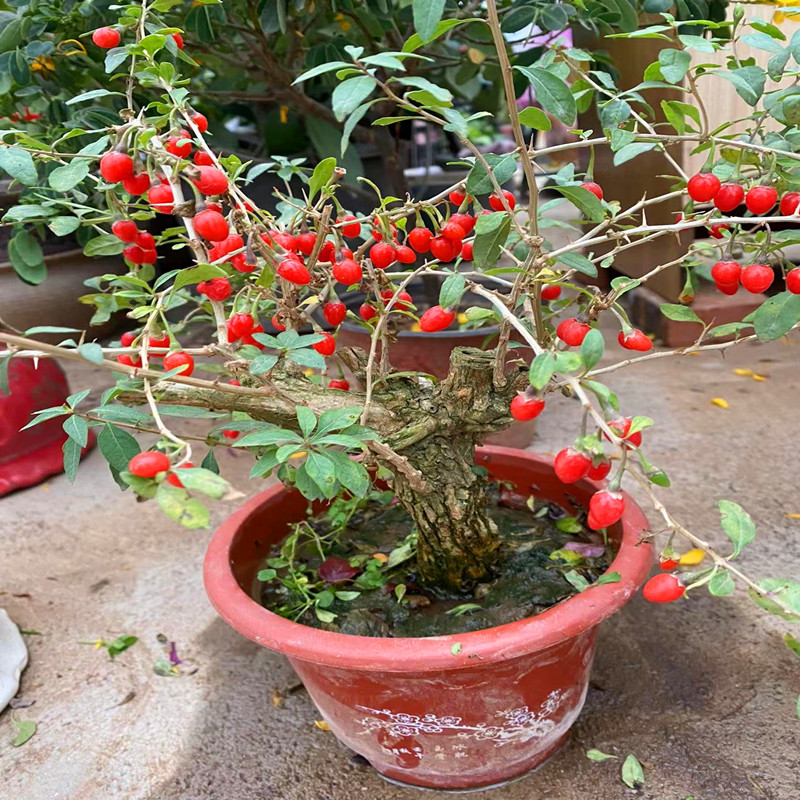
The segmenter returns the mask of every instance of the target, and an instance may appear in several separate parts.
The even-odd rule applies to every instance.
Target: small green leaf
[[[642,766],[636,757],[632,754],[628,754],[622,766],[622,781],[630,788],[636,788],[644,783],[645,778]]]
[[[456,643],[452,645],[450,650],[452,655],[457,655],[461,652],[462,648],[462,647],[461,643]]]
[[[725,596],[731,594],[735,589],[735,585],[727,570],[723,570],[714,574],[708,584],[709,592],[714,596]]]
[[[800,657],[800,641],[792,635],[788,633],[786,633],[783,638],[784,642],[787,646],[796,656]]]
[[[556,361],[551,352],[543,352],[536,356],[531,365],[529,372],[529,380],[532,386],[538,390],[546,386],[555,371]]]
[[[594,586],[600,586],[613,583],[617,583],[621,581],[621,573],[614,571],[613,572],[609,572],[599,576],[597,580],[591,585]]]
[[[491,267],[497,263],[509,233],[511,224],[510,215],[502,211],[479,216],[475,226],[475,237],[473,243],[473,262],[478,269],[483,269]]]
[[[547,116],[541,109],[534,107],[528,107],[519,112],[519,119],[522,124],[536,130],[547,131],[551,129],[551,124],[550,120]]]
[[[439,297],[439,303],[442,308],[449,309],[457,307],[460,302],[464,292],[466,283],[464,276],[460,273],[453,273],[446,278],[441,287]]]
[[[717,70],[714,74],[731,82],[735,87],[737,94],[751,106],[755,106],[763,94],[766,80],[766,73],[763,68],[756,66],[746,66],[731,71],[723,70]]]
[[[443,14],[445,4],[445,0],[413,0],[413,7],[412,5],[414,27],[424,44],[430,41],[434,36]]]
[[[718,505],[721,516],[721,525],[724,531],[732,542],[734,546],[732,557],[738,556],[746,545],[753,541],[757,532],[751,517],[741,506],[734,502],[726,500],[719,500]]]
[[[762,341],[773,341],[787,334],[800,320],[800,295],[784,291],[767,299],[755,312],[752,321],[756,335]]]
[[[618,759],[618,756],[610,754],[605,753],[597,749],[589,749],[586,753],[587,758],[592,761],[596,762],[600,762],[611,759]]]
[[[180,481],[187,490],[199,492],[213,499],[221,499],[230,492],[231,487],[227,480],[226,480],[213,471],[203,468],[181,468],[179,472],[180,474]]]
[[[37,723],[32,720],[19,720],[21,721],[12,720],[12,724],[15,729],[15,735],[11,742],[12,747],[18,747],[26,743],[36,733],[37,727]]]
[[[690,307],[678,304],[666,303],[660,306],[661,313],[669,319],[676,321],[702,323],[702,321],[694,311]]]
[[[117,237],[110,234],[101,234],[88,241],[84,247],[84,254],[88,257],[95,257],[117,255],[121,254],[125,246],[124,242],[120,241]]]
[[[605,214],[600,200],[591,192],[586,189],[579,186],[560,186],[554,185],[552,188],[563,195],[589,220],[593,222],[601,222]]]
[[[317,420],[316,416],[312,410],[305,406],[296,406],[295,410],[299,425],[304,437],[308,438],[314,430],[317,424]]]
[[[9,174],[10,176],[26,186],[31,186],[37,183],[38,177],[36,166],[30,153],[20,147],[0,145],[0,168]]]
[[[327,185],[333,176],[337,163],[336,158],[330,157],[319,162],[315,168],[310,178],[308,189],[309,201],[312,201],[318,192],[326,185]]]
[[[81,345],[78,349],[78,353],[84,358],[92,363],[99,365],[102,365],[104,360],[103,348],[100,344],[92,342]]]
[[[90,159],[74,158],[69,163],[53,170],[48,177],[48,181],[51,188],[58,192],[66,192],[72,189],[87,177],[90,171],[91,163]]]
[[[369,76],[363,75],[356,77],[350,78],[337,85],[331,96],[331,106],[337,120],[341,122],[360,105],[372,92],[376,85],[375,79]]]
[[[166,515],[180,524],[189,529],[205,528],[209,526],[210,516],[207,508],[195,498],[191,498],[186,490],[164,482],[159,485],[155,495],[159,506]],[[181,481],[184,482],[183,469],[181,475]]]
[[[80,448],[86,447],[88,443],[88,426],[86,422],[83,418],[73,414],[66,419],[62,426],[64,430],[70,438],[78,444]]]
[[[597,277],[598,271],[597,266],[585,256],[579,253],[573,252],[568,252],[557,257],[557,262],[565,265],[570,269],[574,269],[591,277]]]
[[[256,576],[258,580],[264,582],[272,580],[277,576],[277,570],[270,568],[258,571],[257,576]]]
[[[72,438],[68,437],[64,442],[62,449],[63,453],[63,463],[65,476],[70,483],[73,483],[76,477],[80,461],[82,447]]]
[[[604,342],[602,334],[598,329],[594,328],[588,332],[581,346],[580,354],[584,366],[588,371],[599,362],[604,352]]]
[[[489,166],[497,183],[501,186],[513,176],[517,169],[517,162],[513,155],[506,155],[488,154],[483,158]],[[476,161],[469,173],[465,184],[466,192],[471,195],[485,194],[494,191],[494,185],[484,165],[480,162]],[[478,216],[478,221],[483,218]]]
[[[518,66],[513,67],[518,70],[528,78],[535,93],[536,99],[545,111],[550,113],[566,125],[570,126],[575,122],[577,111],[575,99],[567,83],[552,72],[540,67]]]
[[[691,63],[691,55],[683,50],[668,48],[664,48],[659,51],[658,59],[660,64],[660,69],[663,79],[669,83],[676,84],[682,81],[686,74]]]

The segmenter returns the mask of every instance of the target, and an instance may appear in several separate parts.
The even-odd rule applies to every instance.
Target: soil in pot
[[[488,493],[489,511],[501,535],[501,556],[491,580],[475,585],[465,594],[445,594],[417,582],[412,520],[389,492],[375,491],[363,501],[339,501],[317,516],[296,524],[286,540],[273,548],[253,586],[253,598],[273,612],[309,626],[345,634],[381,637],[421,637],[447,635],[481,630],[531,617],[561,602],[597,580],[607,570],[613,556],[602,535],[586,529],[577,517],[570,517],[561,507],[542,499],[526,498],[499,484],[492,484]]]

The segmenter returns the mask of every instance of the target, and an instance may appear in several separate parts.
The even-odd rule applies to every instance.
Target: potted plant
[[[659,572],[644,585],[647,600],[672,603],[704,588],[721,597],[743,587],[761,607],[789,621],[800,619],[800,583],[779,577],[753,579],[734,560],[755,535],[754,521],[736,502],[720,500],[721,524],[733,547],[726,555],[671,515],[657,493],[670,479],[647,458],[646,430],[654,420],[631,414],[602,376],[645,360],[724,350],[744,341],[777,339],[800,324],[800,270],[785,271],[779,254],[793,235],[772,233],[773,223],[797,223],[799,141],[791,119],[795,88],[765,92],[767,72],[753,65],[712,68],[701,55],[751,33],[739,12],[730,26],[705,22],[702,36],[683,34],[672,16],[636,35],[663,37],[674,44],[633,91],[618,92],[609,76],[592,68],[592,55],[557,43],[533,63],[512,71],[496,0],[487,0],[483,29],[494,44],[517,148],[505,156],[478,152],[446,89],[409,80],[405,68],[422,44],[444,34],[456,21],[441,17],[442,4],[414,3],[417,32],[402,48],[371,57],[358,47],[347,50],[348,62],[319,64],[297,82],[325,72],[336,75],[333,109],[346,120],[369,98],[390,100],[398,114],[449,127],[473,155],[467,181],[426,202],[385,195],[376,184],[374,212],[356,218],[336,198],[343,172],[331,157],[306,173],[303,196],[284,195],[275,215],[256,208],[243,189],[249,166],[219,157],[203,136],[206,126],[166,44],[175,33],[156,6],[124,5],[118,25],[93,31],[95,45],[119,51],[120,86],[150,94],[149,105],[124,109],[90,175],[109,202],[98,239],[123,241],[130,272],[97,278],[88,301],[125,310],[137,328],[107,348],[83,335],[56,345],[4,331],[2,365],[23,356],[89,360],[119,378],[91,408],[84,391],[38,413],[34,422],[63,418],[70,477],[91,429],[118,483],[190,529],[209,525],[203,497],[219,500],[236,495],[216,466],[212,447],[228,444],[254,455],[253,480],[273,474],[281,480],[236,511],[213,536],[205,563],[206,588],[219,614],[245,635],[288,656],[335,734],[389,779],[422,788],[471,789],[513,780],[544,761],[563,742],[585,699],[597,625],[631,598],[648,574],[658,531]],[[615,278],[608,290],[577,284],[573,276],[611,267],[615,254],[691,227],[725,224],[711,274],[723,294],[760,291],[785,278],[785,286],[745,321],[701,330],[690,349],[652,351],[652,341],[629,324],[619,298],[669,265],[655,263],[642,279]],[[542,110],[516,107],[515,72],[532,85],[541,106],[570,126],[588,96],[597,99],[605,126],[557,148],[610,148],[620,161],[659,151],[685,205],[681,221],[649,225],[646,210],[664,196],[648,194],[626,209],[570,164],[556,176],[554,190],[590,228],[559,248],[548,244],[535,177],[537,157],[522,128],[547,126]],[[391,315],[407,314],[425,334],[450,328],[470,295],[491,306],[501,325],[495,348],[454,348],[446,378],[392,369],[386,333]],[[582,405],[584,419],[552,461],[523,451],[475,446],[487,435],[523,420],[551,417],[557,392]],[[706,115],[695,83],[730,80],[757,110],[742,137]],[[350,313],[341,298],[359,289],[371,307],[369,351],[338,346],[336,330]],[[670,128],[649,123],[646,94],[652,83],[678,85],[686,77],[686,102],[669,107]],[[58,146],[30,142],[15,130],[3,132],[3,158],[59,159]],[[438,302],[418,316],[408,288],[416,276],[443,276]],[[190,250],[195,265],[155,277],[148,263],[169,247]],[[701,174],[688,176],[666,147],[690,141],[709,158]],[[758,34],[774,40],[770,75],[780,78],[792,54],[778,29],[757,23]],[[621,484],[624,478],[652,503],[660,522],[653,529]],[[177,223],[152,240],[137,225],[155,214],[174,214]],[[179,419],[215,417],[206,436],[182,432]],[[529,193],[523,200],[502,187],[520,164]],[[697,323],[686,306],[665,303],[661,311],[670,318]],[[512,333],[530,350],[530,365],[508,353]],[[692,287],[698,257],[694,248],[680,258]],[[748,262],[729,259],[733,237]],[[314,315],[319,310],[335,333],[322,330]],[[155,435],[142,450],[135,433]],[[607,344],[615,357],[599,366]],[[263,332],[270,318],[277,334]]]

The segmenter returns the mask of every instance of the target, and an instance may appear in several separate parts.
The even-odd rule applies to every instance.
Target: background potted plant
[[[517,149],[490,159],[465,136],[466,122],[444,88],[409,80],[405,67],[420,46],[450,29],[440,4],[414,3],[416,33],[403,49],[374,56],[352,46],[346,63],[321,63],[297,82],[327,71],[337,76],[334,111],[346,120],[371,98],[387,98],[404,115],[449,127],[471,154],[469,185],[484,186],[481,197],[455,196],[461,183],[433,201],[387,196],[376,185],[374,212],[357,218],[337,201],[342,171],[331,158],[316,165],[301,197],[283,196],[274,214],[255,207],[239,184],[249,167],[217,156],[204,135],[207,119],[195,109],[168,42],[179,32],[164,23],[159,7],[125,6],[116,26],[93,32],[96,46],[120,50],[120,86],[131,103],[118,124],[101,133],[105,154],[74,154],[69,163],[90,161],[84,180],[103,194],[109,205],[91,211],[114,220],[82,219],[81,183],[64,194],[79,223],[102,228],[98,244],[122,241],[130,272],[98,277],[88,301],[125,310],[137,327],[109,348],[82,335],[53,346],[13,332],[0,332],[3,367],[26,355],[89,361],[118,375],[97,407],[87,408],[85,391],[37,414],[35,423],[63,418],[65,467],[72,478],[92,428],[116,480],[191,529],[208,525],[208,511],[200,498],[221,499],[234,493],[219,473],[211,447],[226,442],[255,455],[253,479],[275,473],[282,482],[245,504],[211,539],[205,570],[207,590],[221,615],[248,637],[288,655],[335,734],[393,781],[434,788],[477,788],[515,778],[542,762],[562,743],[585,698],[597,624],[629,599],[649,572],[654,534],[621,483],[626,477],[652,502],[665,535],[657,573],[643,591],[652,602],[673,602],[705,586],[716,596],[745,587],[757,604],[787,621],[800,619],[800,584],[785,578],[752,579],[734,561],[755,535],[754,522],[736,502],[720,500],[721,524],[734,549],[724,556],[672,516],[656,494],[670,479],[646,458],[647,416],[622,417],[621,401],[599,377],[650,358],[726,349],[744,341],[778,339],[800,323],[800,271],[785,274],[786,290],[772,296],[747,320],[702,331],[693,347],[653,353],[651,340],[629,324],[619,298],[668,264],[655,264],[642,279],[615,278],[607,291],[574,282],[574,276],[609,268],[617,252],[723,218],[726,226],[712,274],[722,294],[761,291],[783,274],[780,253],[790,237],[772,233],[773,223],[796,223],[800,194],[793,191],[800,144],[788,112],[795,88],[765,92],[767,72],[751,65],[713,68],[693,62],[692,50],[725,47],[716,23],[705,22],[703,38],[680,33],[673,17],[634,35],[660,36],[674,44],[662,82],[688,80],[687,101],[666,127],[648,121],[645,95],[652,80],[619,98],[610,77],[593,69],[591,54],[559,44],[517,71],[531,83],[546,110],[571,126],[581,97],[598,92],[603,112],[618,104],[604,132],[583,132],[567,149],[609,148],[618,153],[661,152],[686,203],[683,220],[663,226],[647,223],[646,209],[664,197],[647,195],[626,209],[568,166],[556,177],[555,190],[591,227],[568,244],[553,249],[539,230],[543,212],[535,181],[537,152],[524,136],[522,121],[541,122],[542,111],[516,108],[516,90],[496,3],[488,0],[484,27],[495,46]],[[405,288],[420,274],[444,277],[438,302],[417,320],[426,334],[450,327],[469,294],[489,303],[502,321],[494,350],[455,348],[445,379],[391,370],[391,347],[378,349],[391,314],[415,314]],[[487,434],[541,414],[556,391],[581,404],[584,420],[552,462],[521,451],[476,447]],[[758,108],[744,138],[707,119],[694,83],[722,78]],[[349,312],[337,296],[359,288],[374,306],[369,352],[343,348],[313,318],[317,308],[335,328]],[[65,157],[57,145],[34,145],[17,129],[3,132],[3,160],[29,158],[46,165]],[[688,176],[665,149],[675,141],[693,141],[709,160],[702,174]],[[149,263],[165,249],[189,249],[195,265],[156,276]],[[202,437],[179,432],[172,418],[229,415]],[[502,185],[519,163],[527,180],[526,210]],[[170,212],[181,221],[154,238],[136,223]],[[531,366],[507,356],[512,332],[531,350]],[[608,337],[621,346],[619,361],[598,368]],[[665,316],[696,322],[686,306],[664,304]],[[792,54],[791,46],[779,45],[782,55],[771,74],[780,79]],[[743,266],[727,257],[734,235],[749,263]],[[727,31],[734,42],[746,27],[739,13]],[[472,238],[453,215],[468,214],[475,222]],[[597,324],[601,317],[617,320],[613,338]],[[132,431],[157,437],[143,451]],[[691,274],[697,257],[694,249],[680,259]],[[780,31],[761,25],[759,32],[780,42]],[[542,298],[552,285],[563,291],[555,301]],[[133,103],[134,85],[151,103]],[[425,213],[436,232],[416,223]],[[270,317],[279,335],[262,332]],[[744,199],[748,214],[731,214]],[[768,117],[784,127],[765,131]],[[209,448],[198,468],[200,444]]]

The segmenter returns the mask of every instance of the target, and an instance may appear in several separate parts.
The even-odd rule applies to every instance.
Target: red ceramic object
[[[537,616],[487,630],[448,636],[420,638],[368,638],[317,630],[272,614],[250,597],[258,586],[255,576],[271,545],[285,536],[288,523],[305,518],[306,501],[297,492],[276,486],[251,499],[225,522],[213,536],[204,563],[205,586],[214,607],[227,622],[249,639],[286,655],[338,740],[367,759],[387,779],[420,788],[469,789],[493,786],[518,777],[538,766],[560,747],[581,710],[586,695],[598,624],[632,598],[650,570],[653,547],[638,541],[648,522],[629,496],[624,519],[609,531],[619,550],[609,570],[620,572],[621,581],[591,588]],[[601,483],[585,479],[566,488],[553,474],[552,459],[508,448],[486,447],[478,450],[476,461],[498,479],[515,483],[519,492],[532,491],[570,509],[570,497],[584,505]]]
[[[63,446],[66,436],[62,428],[64,417],[52,419],[24,431],[19,430],[30,421],[34,411],[63,404],[70,393],[65,375],[55,362],[41,358],[35,367],[33,359],[14,358],[9,365],[9,394],[0,394],[0,497],[12,491],[34,485],[63,470]],[[91,433],[90,444],[95,440]]]

